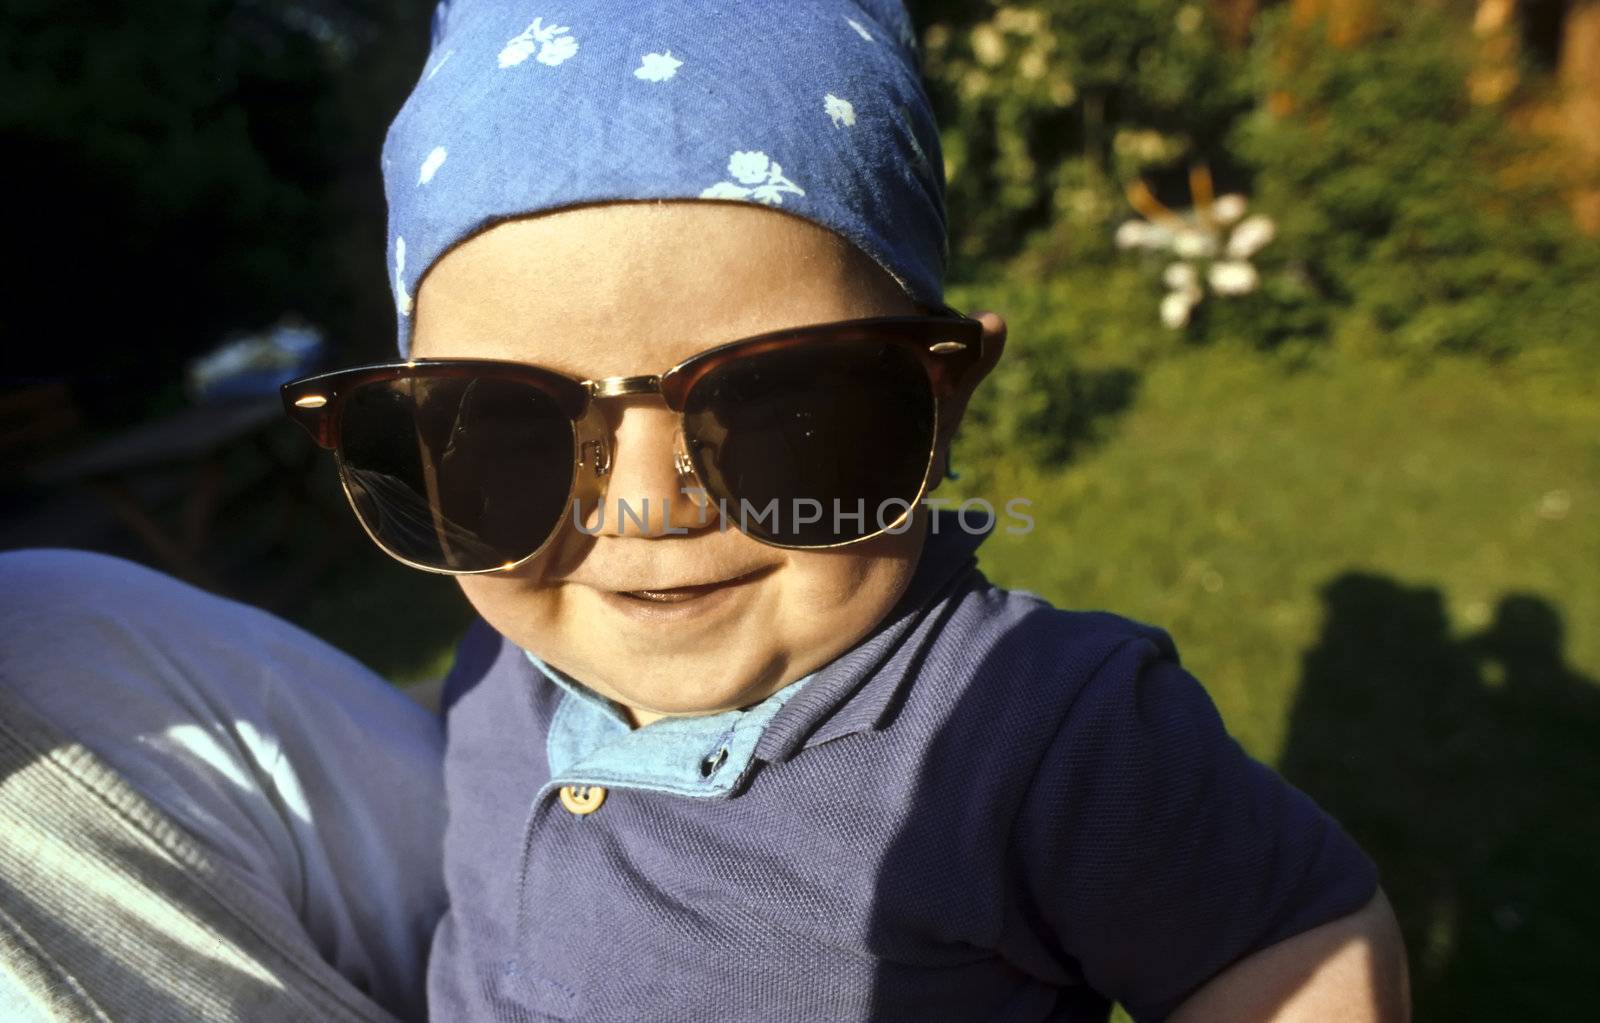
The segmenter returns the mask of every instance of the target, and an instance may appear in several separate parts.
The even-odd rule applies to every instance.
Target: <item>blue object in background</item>
[[[277,395],[282,384],[316,370],[322,363],[326,350],[325,339],[320,329],[296,320],[286,320],[267,331],[233,340],[192,361],[187,367],[186,382],[188,393],[197,404],[211,404]]]

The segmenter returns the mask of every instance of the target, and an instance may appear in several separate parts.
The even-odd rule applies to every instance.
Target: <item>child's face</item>
[[[656,394],[612,402],[613,462],[605,497],[609,513],[599,535],[584,535],[569,520],[543,554],[505,575],[458,577],[466,596],[489,623],[512,641],[629,709],[640,724],[664,715],[710,713],[749,705],[845,652],[877,625],[904,591],[921,549],[925,524],[832,551],[782,550],[703,521],[673,467],[675,417]],[[589,206],[501,224],[449,252],[429,271],[418,292],[412,352],[416,358],[474,357],[535,363],[581,378],[657,374],[689,356],[726,341],[800,324],[920,312],[881,268],[832,233],[801,219],[750,205],[684,202]],[[647,498],[650,529],[614,515],[619,499],[638,510]],[[664,534],[661,509],[670,505],[670,524],[688,534]]]

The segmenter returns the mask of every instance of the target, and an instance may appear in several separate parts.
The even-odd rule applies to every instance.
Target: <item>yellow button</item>
[[[604,801],[607,793],[605,788],[598,786],[569,786],[562,787],[559,791],[559,799],[565,809],[575,815],[582,816],[592,813],[599,808]]]

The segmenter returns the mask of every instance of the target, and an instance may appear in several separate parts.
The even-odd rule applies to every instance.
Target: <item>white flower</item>
[[[1257,214],[1246,219],[1235,228],[1228,240],[1226,250],[1229,256],[1236,259],[1246,259],[1252,256],[1275,238],[1276,230],[1274,222],[1268,216]]]
[[[1247,203],[1245,196],[1235,193],[1229,193],[1216,198],[1213,202],[1211,208],[1211,217],[1218,224],[1224,226],[1231,224],[1240,219],[1244,214]]]
[[[1177,230],[1171,242],[1172,251],[1181,258],[1188,259],[1207,257],[1214,253],[1216,246],[1215,238],[1207,233],[1189,228]]]
[[[1212,265],[1208,273],[1207,280],[1213,290],[1219,295],[1230,296],[1244,295],[1254,291],[1259,284],[1259,274],[1251,264],[1245,261],[1220,261]]]
[[[781,166],[760,151],[735,151],[729,158],[728,172],[742,184],[724,181],[713,185],[702,191],[701,198],[746,198],[769,204],[781,205],[783,193],[805,196],[805,191],[784,175]]]
[[[1223,297],[1248,295],[1261,287],[1261,275],[1248,258],[1274,239],[1276,228],[1272,220],[1261,214],[1242,219],[1247,205],[1245,196],[1231,192],[1195,209],[1172,211],[1149,196],[1134,195],[1135,206],[1150,217],[1120,223],[1114,237],[1119,250],[1140,249],[1166,257],[1162,280],[1167,291],[1160,304],[1160,319],[1172,330],[1187,326],[1194,310],[1210,294]]]
[[[723,181],[704,189],[700,194],[700,198],[709,199],[744,199],[749,197],[751,190],[731,182]]]
[[[1198,287],[1199,278],[1196,269],[1192,264],[1185,262],[1174,262],[1166,268],[1163,279],[1168,289],[1176,290],[1191,291]]]
[[[849,101],[830,94],[824,96],[824,110],[831,118],[835,127],[842,125],[847,126],[854,126],[856,119],[853,106]]]
[[[521,64],[534,55],[539,62],[551,66],[556,66],[573,56],[578,50],[578,41],[568,34],[568,27],[555,25],[544,26],[541,17],[535,19],[524,31],[509,41],[498,56],[499,67],[503,69]]]
[[[1192,311],[1199,299],[1195,292],[1185,290],[1169,292],[1162,300],[1160,306],[1160,317],[1164,325],[1171,329],[1183,328],[1188,322]]]
[[[751,198],[764,203],[782,205],[782,193],[787,192],[803,195],[803,191],[791,183],[784,181],[775,181],[757,187],[751,190]]]
[[[561,36],[542,45],[536,59],[541,63],[551,66],[556,66],[575,55],[578,49],[578,44],[576,39],[570,36]]]
[[[872,42],[873,38],[865,28],[858,22],[853,19],[845,18],[848,23],[860,36],[864,41]]]
[[[417,185],[429,184],[448,156],[446,148],[442,146],[438,146],[430,151],[420,167]]]
[[[751,185],[763,183],[768,177],[769,160],[762,151],[736,151],[731,155],[728,165],[728,172],[741,183]]]
[[[1142,241],[1142,247],[1150,251],[1159,251],[1176,248],[1176,235],[1172,227],[1166,224],[1147,224]]]
[[[498,66],[502,69],[519,65],[536,52],[538,46],[531,38],[524,36],[518,36],[509,41],[498,55]]]
[[[1115,244],[1118,249],[1124,250],[1138,248],[1144,245],[1147,233],[1151,226],[1146,221],[1135,219],[1126,221],[1118,227],[1115,236]]]
[[[669,50],[662,53],[646,53],[641,59],[641,66],[634,71],[635,77],[647,81],[658,82],[670,79],[683,62],[673,57]]]

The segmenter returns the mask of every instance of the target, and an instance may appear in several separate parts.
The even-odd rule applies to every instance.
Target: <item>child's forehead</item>
[[[586,207],[502,223],[450,251],[434,265],[418,290],[413,355],[424,358],[493,358],[536,363],[582,377],[656,373],[703,350],[739,338],[801,324],[916,311],[913,303],[887,273],[842,238],[812,223],[754,205],[699,201],[661,204],[628,203]]]

